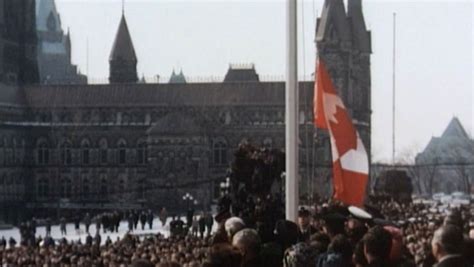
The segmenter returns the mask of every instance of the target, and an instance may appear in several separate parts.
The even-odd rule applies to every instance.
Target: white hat
[[[373,218],[371,214],[370,214],[366,211],[358,207],[354,206],[350,206],[348,209],[352,216],[353,216],[358,219],[365,220],[370,220]]]

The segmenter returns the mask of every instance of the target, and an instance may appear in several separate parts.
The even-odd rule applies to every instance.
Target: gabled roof
[[[318,25],[316,35],[316,41],[322,41],[329,36],[330,32],[333,28],[336,32],[338,37],[343,41],[350,41],[351,39],[350,28],[348,24],[347,18],[344,5],[343,0],[325,0],[325,1],[321,17],[318,22]]]
[[[121,20],[119,26],[115,39],[109,59],[110,61],[114,60],[133,61],[137,61],[135,50],[133,44],[127,24],[124,14],[122,14]]]
[[[418,163],[427,162],[431,162],[438,161],[438,163],[457,163],[474,162],[474,140],[469,139],[469,137],[460,122],[458,118],[454,117],[451,121],[441,137],[433,137],[423,151],[417,155],[416,159]]]
[[[457,117],[454,117],[450,122],[448,126],[445,130],[442,135],[442,138],[454,137],[458,138],[469,139],[469,138],[465,130]]]

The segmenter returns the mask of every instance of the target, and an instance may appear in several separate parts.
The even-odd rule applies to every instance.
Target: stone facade
[[[11,86],[0,84],[0,140],[3,140],[0,153],[0,190],[5,193],[1,203],[15,202],[37,212],[60,209],[95,209],[152,207],[185,208],[181,197],[189,191],[198,201],[198,207],[206,208],[219,192],[218,186],[225,178],[233,158],[233,150],[245,139],[262,146],[284,148],[285,140],[285,82],[261,82],[255,68],[230,67],[226,80],[219,83],[192,83],[180,82],[153,84],[136,83],[136,54],[123,16],[110,58],[110,85],[33,85]],[[353,37],[360,33],[350,29],[344,6],[330,7],[342,1],[326,1],[324,12],[318,23],[318,43],[320,56],[326,58],[331,72],[340,87],[366,144],[370,149],[370,51],[357,48],[351,40],[342,41],[333,39],[335,25],[342,19]],[[323,134],[315,134],[312,110],[314,82],[300,82],[300,186],[302,194],[328,194],[331,160],[329,143]],[[328,28],[327,35],[320,35],[323,20]],[[115,74],[127,72],[126,80],[120,80]]]

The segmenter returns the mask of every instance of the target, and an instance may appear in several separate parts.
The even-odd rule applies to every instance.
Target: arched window
[[[90,142],[86,139],[81,142],[81,154],[82,164],[86,165],[90,164]]]
[[[214,143],[213,151],[214,157],[214,164],[221,165],[223,165],[227,164],[227,146],[225,142],[223,141],[219,141]]]
[[[49,150],[48,145],[46,141],[43,140],[39,142],[37,148],[37,163],[40,165],[45,165],[49,164]]]
[[[40,178],[38,181],[37,189],[37,193],[39,198],[47,198],[49,194],[49,181],[45,178]]]
[[[70,178],[62,178],[60,182],[60,187],[61,191],[60,194],[62,198],[70,198],[72,194],[72,183]]]
[[[108,144],[106,139],[101,139],[99,143],[99,156],[100,164],[107,164],[108,162]]]
[[[138,164],[146,164],[148,160],[148,153],[147,146],[146,142],[142,141],[138,143],[137,148],[137,158]]]
[[[126,143],[122,138],[118,143],[118,158],[119,164],[125,164],[126,162],[127,156],[127,152]]]
[[[71,165],[72,163],[72,147],[70,142],[68,141],[66,141],[62,143],[60,147],[61,163],[64,165]]]

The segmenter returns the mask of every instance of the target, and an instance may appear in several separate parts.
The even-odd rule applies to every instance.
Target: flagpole
[[[285,179],[286,201],[285,212],[287,220],[296,222],[297,218],[298,202],[299,195],[298,192],[298,136],[298,108],[299,106],[297,72],[297,0],[287,0],[287,41],[286,92],[285,96],[286,118],[286,174]]]
[[[392,164],[395,164],[396,146],[396,138],[395,134],[396,130],[396,95],[395,91],[396,87],[396,37],[396,14],[394,11],[393,16],[393,60],[392,65],[393,63],[392,84]]]

